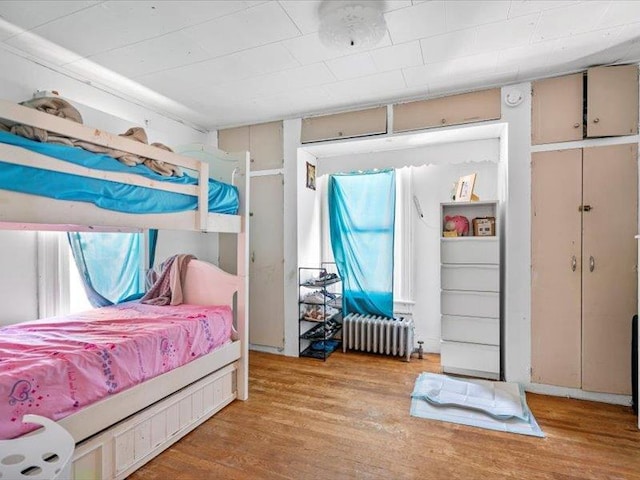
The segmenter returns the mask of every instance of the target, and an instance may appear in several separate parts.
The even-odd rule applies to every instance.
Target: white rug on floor
[[[489,429],[532,436],[545,437],[526,403],[525,392],[519,384],[511,382],[496,382],[474,379],[461,379],[444,375],[424,372],[418,376],[412,395],[410,412],[412,416],[469,425]]]

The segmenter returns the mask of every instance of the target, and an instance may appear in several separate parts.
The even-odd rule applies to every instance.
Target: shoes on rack
[[[332,307],[340,309],[342,304],[342,297],[333,293],[329,292],[318,291],[314,291],[306,294],[301,299],[302,302],[309,304],[314,304],[321,305],[325,304]]]
[[[339,313],[338,309],[329,306],[319,305],[307,305],[302,313],[302,318],[313,321],[323,321]]]
[[[336,282],[339,278],[337,274],[335,273],[321,272],[318,278],[311,278],[304,282],[303,285],[310,286],[325,286]]]
[[[323,324],[319,324],[311,328],[302,334],[301,333],[301,338],[309,340],[322,340],[330,338],[342,327],[341,323],[333,319],[330,319]]]
[[[311,343],[311,349],[318,351],[323,351],[326,353],[331,353],[336,349],[339,344],[339,342],[335,340],[322,340],[316,341]]]
[[[325,303],[326,299],[325,294],[321,291],[315,291],[307,294],[300,300],[304,302],[304,303],[313,304],[318,304],[320,305]]]

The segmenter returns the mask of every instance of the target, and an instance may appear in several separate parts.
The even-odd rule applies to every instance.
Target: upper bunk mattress
[[[119,212],[140,214],[163,213],[171,213],[196,209],[198,202],[196,196],[187,195],[69,174],[8,163],[0,156],[0,189],[8,190],[63,200],[68,200],[92,203],[102,208]],[[80,148],[57,144],[38,142],[6,132],[0,131],[0,143],[21,147],[37,153],[97,170],[137,174],[153,180],[188,185],[197,185],[199,180],[186,174],[181,177],[168,177],[157,174],[144,165],[127,166],[107,155],[93,153]],[[238,189],[234,186],[210,178],[208,186],[209,212],[237,215],[239,202]]]
[[[34,428],[21,423],[22,416],[31,413],[58,420],[76,412],[88,405],[185,364],[212,351],[231,340],[232,314],[230,307],[224,306],[207,307],[190,305],[156,306],[137,303],[128,303],[93,310],[73,315],[33,321],[0,328],[0,439],[11,439]]]

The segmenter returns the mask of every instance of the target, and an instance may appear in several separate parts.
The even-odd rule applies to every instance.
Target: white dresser
[[[442,225],[444,226],[446,216],[463,215],[469,220],[470,228],[469,237],[441,237],[441,363],[444,372],[495,379],[500,379],[501,367],[500,345],[501,341],[500,260],[500,242],[497,218],[498,203],[494,201],[477,202],[453,202],[441,204]],[[479,217],[492,217],[496,219],[494,236],[473,236],[472,220]]]

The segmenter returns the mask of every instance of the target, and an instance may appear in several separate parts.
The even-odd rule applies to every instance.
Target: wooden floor
[[[135,480],[150,479],[296,479],[484,479],[640,479],[640,433],[631,408],[527,393],[527,401],[546,437],[542,439],[411,417],[409,413],[410,395],[418,372],[439,370],[439,356],[431,356],[406,363],[395,358],[336,352],[325,362],[252,352],[250,356],[250,399],[246,402],[236,401],[130,477]]]

